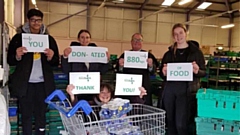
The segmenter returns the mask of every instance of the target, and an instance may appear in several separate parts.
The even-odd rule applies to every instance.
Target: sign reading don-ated
[[[96,62],[101,63],[106,63],[108,62],[107,58],[107,54],[105,53],[109,50],[107,48],[101,47],[96,47],[80,46],[73,46],[71,47],[72,51],[69,55],[68,62],[87,62],[91,63],[92,61],[92,63]]]

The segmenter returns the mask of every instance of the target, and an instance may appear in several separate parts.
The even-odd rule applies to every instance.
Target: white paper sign
[[[75,88],[72,92],[74,93],[72,94],[96,94],[100,93],[100,73],[98,72],[70,72],[69,75],[69,82],[75,86]]]
[[[167,81],[193,81],[193,68],[192,63],[168,63],[167,66]]]
[[[132,51],[124,51],[124,67],[131,68],[136,68],[147,69],[148,64],[147,63],[148,56],[148,52],[144,52]]]
[[[147,69],[148,63],[147,65],[148,53],[148,52],[131,51],[130,51],[125,51],[124,54],[124,67],[130,68],[134,68]]]
[[[49,48],[49,42],[48,35],[34,34],[24,34],[23,32],[22,37],[22,46],[25,47],[26,47],[28,53],[29,52],[45,52],[43,51],[47,48]]]
[[[142,75],[125,74],[116,74],[116,80],[115,95],[137,95],[139,96],[140,94],[139,87],[142,87]]]
[[[69,54],[68,58],[68,62],[90,62],[88,63],[94,62],[103,63],[107,63],[107,57],[106,53],[108,50],[107,48],[101,47],[96,47],[80,46],[71,46],[72,50],[73,51]]]

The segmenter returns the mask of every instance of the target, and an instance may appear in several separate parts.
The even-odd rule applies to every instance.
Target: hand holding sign
[[[64,50],[63,56],[65,57],[68,57],[71,52],[72,52],[72,48],[71,47],[69,47],[65,49]]]
[[[166,76],[167,72],[167,64],[164,64],[162,70],[163,75]]]
[[[141,87],[139,88],[140,92],[140,98],[143,98],[143,96],[147,95],[147,92],[144,87]]]
[[[45,55],[47,56],[47,60],[51,60],[54,54],[53,50],[52,49],[48,49],[48,48],[44,50]]]
[[[198,73],[199,69],[199,67],[195,61],[192,63],[193,67],[193,71],[196,75]]]
[[[26,47],[19,47],[18,49],[17,47],[16,53],[16,57],[17,59],[21,59],[22,55],[25,55],[23,54],[27,53],[27,51]]]

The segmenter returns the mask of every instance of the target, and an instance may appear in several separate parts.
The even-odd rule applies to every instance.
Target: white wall
[[[136,32],[138,32],[138,24],[137,20],[139,16],[139,11],[135,10],[128,9],[114,8],[110,8],[104,7],[99,10],[94,17],[90,16],[89,29],[92,35],[92,41],[97,43],[99,46],[103,46],[108,47],[111,54],[116,54],[120,55],[123,51],[131,48],[130,43],[131,35]],[[176,23],[181,23],[186,21],[186,15],[182,14],[170,13],[161,13],[154,15],[150,16],[142,21],[142,33],[144,37],[144,49],[149,50],[151,49],[156,57],[162,57],[163,53],[167,50],[167,47],[172,43],[171,30],[172,26]],[[201,45],[211,46],[212,50],[214,50],[216,44],[223,44],[224,46],[228,46],[228,30],[212,27],[205,27],[204,24],[221,26],[223,24],[227,24],[230,20],[226,18],[213,18],[211,19],[204,19],[194,22],[189,28],[189,39],[197,40]],[[60,49],[60,53],[62,53],[64,48],[65,48],[69,45],[71,41],[75,40],[78,33],[80,29],[86,29],[87,22],[86,11],[69,19],[67,19],[49,27],[50,34],[54,36],[58,43]],[[38,8],[44,12],[44,23],[47,25],[59,20],[70,15],[80,11],[86,9],[86,5],[82,5],[63,3],[49,2],[41,1],[37,1]],[[240,46],[239,39],[239,25],[234,28],[232,40],[233,46],[238,47]],[[96,6],[90,6],[90,15],[98,8]],[[149,11],[144,11],[142,16],[144,16],[152,12]],[[198,18],[203,16],[191,16],[190,20]]]

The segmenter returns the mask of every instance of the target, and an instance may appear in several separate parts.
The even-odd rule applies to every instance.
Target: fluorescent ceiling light
[[[36,0],[31,0],[33,5],[36,5]]]
[[[234,24],[227,24],[229,25],[225,25],[221,26],[222,29],[231,28],[235,26]]]
[[[125,1],[123,0],[114,0],[111,2],[116,3],[123,3]]]
[[[211,5],[213,3],[209,2],[204,2],[199,6],[196,8],[201,9],[205,9]]]
[[[179,2],[178,5],[183,5],[192,1],[193,0],[183,0]]]
[[[170,6],[176,1],[174,0],[166,0],[161,4],[164,6]]]

